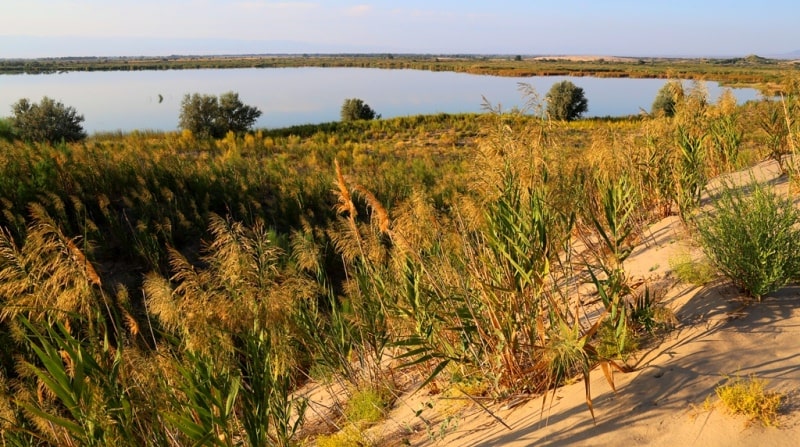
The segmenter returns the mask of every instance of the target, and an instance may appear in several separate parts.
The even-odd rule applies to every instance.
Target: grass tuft
[[[355,391],[347,403],[345,414],[348,420],[355,424],[371,424],[382,420],[390,400],[385,393],[373,388],[362,389]]]
[[[688,253],[684,252],[675,255],[669,259],[669,263],[670,267],[681,282],[699,286],[703,286],[711,282],[716,275],[716,270],[712,264],[706,259],[698,260],[693,259]]]
[[[758,420],[765,426],[777,426],[778,413],[784,397],[781,393],[765,391],[766,380],[750,376],[747,380],[739,377],[728,378],[726,383],[715,388],[715,392],[722,402],[730,412],[747,416],[752,421]]]

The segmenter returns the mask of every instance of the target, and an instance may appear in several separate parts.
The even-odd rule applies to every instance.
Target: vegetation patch
[[[683,252],[675,255],[669,259],[669,263],[670,267],[680,281],[689,284],[700,286],[704,286],[713,280],[717,272],[715,267],[706,259],[697,260],[692,258],[688,252]]]
[[[361,390],[356,390],[347,402],[345,410],[345,415],[350,423],[357,424],[372,424],[381,420],[385,415],[388,406],[391,400],[387,393],[374,388],[369,388]]]
[[[365,433],[356,426],[350,425],[338,432],[328,435],[323,435],[316,438],[316,447],[371,447],[377,445],[365,435]]]
[[[697,228],[707,255],[719,270],[749,295],[757,299],[784,286],[800,272],[800,229],[796,226],[800,213],[794,206],[791,199],[779,196],[768,187],[752,181],[747,185],[738,188],[725,183],[719,196],[714,202],[713,209],[697,219]]]
[[[715,393],[723,404],[731,413],[747,416],[750,421],[759,421],[765,426],[777,426],[779,411],[784,398],[783,394],[765,390],[767,382],[754,376],[745,379],[738,377],[728,378],[727,382],[715,388]]]

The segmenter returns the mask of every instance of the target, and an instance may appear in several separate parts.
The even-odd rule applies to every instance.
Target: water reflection
[[[37,101],[46,95],[75,108],[86,117],[84,126],[88,132],[141,129],[176,130],[182,97],[188,93],[218,94],[236,90],[244,103],[260,108],[264,112],[255,126],[271,128],[338,120],[341,105],[345,98],[359,97],[385,118],[417,114],[479,112],[484,98],[506,110],[525,105],[518,90],[518,82],[530,83],[542,97],[554,83],[567,79],[584,89],[589,105],[587,116],[619,116],[639,113],[640,109],[648,110],[658,90],[667,81],[655,79],[619,79],[576,77],[496,77],[447,72],[350,68],[307,68],[143,71],[127,72],[74,72],[44,75],[0,75],[0,115],[9,115],[11,104],[24,97]],[[739,103],[758,98],[758,92],[753,89],[733,89]],[[706,83],[710,99],[715,102],[722,90],[717,83]]]

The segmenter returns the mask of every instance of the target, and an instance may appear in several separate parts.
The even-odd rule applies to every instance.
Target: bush
[[[250,129],[262,112],[255,107],[246,105],[241,102],[237,93],[227,92],[217,97],[210,95],[199,94],[185,95],[183,99],[179,122],[179,128],[190,130],[193,134],[203,137],[223,138],[229,131],[240,133]]]
[[[674,116],[678,97],[679,97],[682,90],[682,85],[676,81],[665,83],[658,92],[651,106],[651,114],[653,115],[670,117]]]
[[[44,96],[39,104],[32,103],[26,98],[21,99],[12,106],[13,115],[11,119],[11,124],[18,137],[26,141],[44,142],[77,141],[84,139],[86,135],[81,124],[84,120],[83,116],[78,114],[76,110],[50,98]]]
[[[371,120],[376,118],[380,118],[371,107],[358,98],[345,99],[341,109],[340,115],[343,122],[361,120]]]
[[[546,95],[547,105],[547,114],[551,119],[569,121],[579,118],[588,110],[588,101],[585,97],[584,90],[567,80],[554,84]]]
[[[705,250],[709,258],[719,270],[747,293],[757,299],[786,285],[800,270],[800,230],[795,225],[800,215],[789,199],[780,198],[772,191],[752,180],[750,185],[744,188],[735,188],[725,185],[711,212],[697,220],[697,226]]]

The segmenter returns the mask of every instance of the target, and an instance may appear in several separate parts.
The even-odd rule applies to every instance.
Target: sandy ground
[[[700,255],[676,217],[670,217],[652,226],[647,239],[633,253],[625,266],[630,276],[668,285],[665,301],[675,312],[678,322],[674,331],[637,354],[635,372],[615,374],[616,394],[610,387],[599,369],[592,373],[591,388],[596,418],[594,424],[586,405],[583,381],[560,388],[543,406],[541,397],[530,399],[508,409],[508,402],[484,403],[486,410],[471,401],[443,401],[420,393],[402,398],[383,423],[369,430],[378,445],[453,446],[463,447],[496,446],[600,446],[604,445],[695,446],[800,446],[800,287],[788,287],[758,303],[748,303],[739,291],[722,279],[702,288],[678,283],[669,271],[669,258],[682,251]],[[731,415],[720,405],[714,393],[715,387],[734,375],[745,377],[753,374],[768,381],[768,389],[786,393],[778,427],[766,428],[757,423],[748,424],[746,418]],[[788,186],[773,163],[765,162],[753,169],[757,178],[784,192]],[[738,174],[734,179],[748,179],[750,174]],[[439,423],[428,428],[425,421]],[[712,406],[704,404],[709,397]]]

